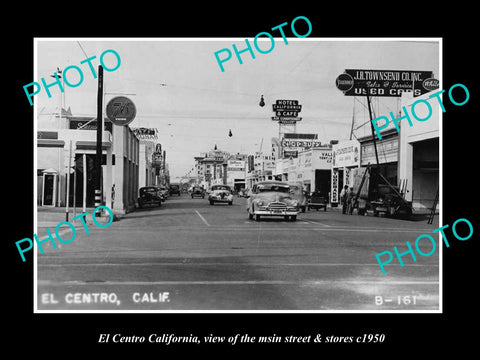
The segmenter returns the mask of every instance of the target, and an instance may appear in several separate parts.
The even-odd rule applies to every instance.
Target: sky
[[[106,50],[115,50],[121,58],[120,66],[113,72],[104,71],[105,105],[113,96],[126,95],[135,103],[137,114],[130,126],[158,128],[158,141],[166,152],[172,178],[185,175],[194,165],[194,157],[213,149],[216,144],[219,150],[249,154],[261,150],[270,154],[271,138],[278,136],[279,126],[271,118],[274,114],[271,106],[279,99],[297,100],[302,107],[296,129],[297,133],[316,133],[322,143],[349,138],[353,117],[356,137],[370,134],[369,116],[364,97],[345,96],[335,85],[336,77],[347,69],[404,70],[433,71],[434,77],[441,80],[440,47],[437,39],[356,39],[288,38],[288,45],[281,37],[276,39],[273,50],[266,54],[259,53],[253,46],[253,39],[249,39],[255,55],[254,60],[248,52],[241,54],[243,64],[239,63],[234,54],[231,59],[223,64],[225,71],[221,71],[213,53],[227,47],[233,54],[232,43],[240,50],[246,47],[244,38],[194,39],[171,38],[111,39],[80,38],[36,39],[36,78],[31,81],[39,81],[43,77],[48,84],[55,80],[49,76],[58,68],[62,70],[71,65],[79,66],[83,70],[84,81],[77,87],[65,87],[63,107],[71,109],[73,116],[96,116],[97,83],[87,64],[79,64],[88,57],[96,56],[92,63],[97,70],[101,54]],[[37,130],[46,130],[55,126],[54,115],[58,110],[60,102],[60,89],[51,86],[52,98],[48,97],[44,89],[34,98],[38,116]],[[379,98],[372,98],[374,113],[378,116],[398,111],[399,98]],[[110,52],[104,55],[105,66],[112,69],[116,64],[116,59]],[[68,82],[76,83],[80,80],[74,69],[68,72]],[[267,50],[271,45],[269,38],[260,38],[259,47]],[[261,94],[266,102],[264,107],[259,106]],[[233,136],[228,136],[230,129]]]

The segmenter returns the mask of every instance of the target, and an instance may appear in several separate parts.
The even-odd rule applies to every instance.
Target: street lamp
[[[60,93],[59,114],[59,129],[61,129],[62,123],[62,109],[64,105],[64,95],[62,100],[62,92],[65,94],[65,90],[64,80],[61,74],[62,74],[62,70],[59,69],[59,67],[57,67],[57,71],[55,73],[51,75],[50,76],[54,78],[58,78],[62,79],[62,89],[64,90]]]
[[[264,99],[262,94],[261,97],[259,104],[262,108],[265,104]]]

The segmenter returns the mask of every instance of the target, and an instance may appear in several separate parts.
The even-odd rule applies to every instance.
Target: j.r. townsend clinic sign
[[[338,89],[344,92],[344,95],[351,96],[357,96],[368,95],[373,96],[396,97],[401,96],[401,92],[413,92],[413,96],[419,96],[435,89],[439,88],[439,81],[433,78],[433,73],[430,71],[414,71],[392,70],[374,70],[352,69],[346,69],[344,73],[339,75],[336,80],[336,85]]]

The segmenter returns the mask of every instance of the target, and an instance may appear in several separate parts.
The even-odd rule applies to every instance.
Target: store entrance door
[[[58,173],[53,169],[48,169],[43,171],[43,177],[42,200],[42,206],[50,206],[54,207],[56,203],[57,183],[57,179]]]

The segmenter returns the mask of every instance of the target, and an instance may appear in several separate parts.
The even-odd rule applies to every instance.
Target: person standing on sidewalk
[[[341,190],[340,195],[340,199],[342,203],[342,214],[346,214],[347,210],[347,205],[348,185],[345,185],[343,189]]]
[[[350,189],[347,195],[346,194],[347,202],[347,213],[352,216],[353,210],[355,199],[355,194],[353,190],[353,187],[350,187]]]

